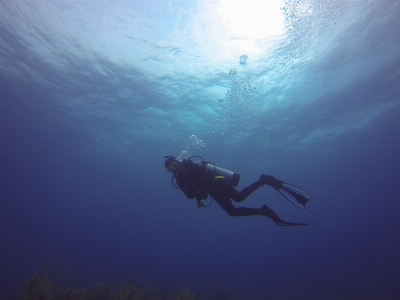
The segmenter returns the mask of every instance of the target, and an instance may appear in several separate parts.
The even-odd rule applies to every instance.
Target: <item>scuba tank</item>
[[[224,169],[217,167],[211,162],[202,162],[202,163],[207,169],[209,171],[214,173],[214,176],[223,176],[225,181],[232,185],[234,187],[236,187],[238,185],[240,178],[240,174]]]

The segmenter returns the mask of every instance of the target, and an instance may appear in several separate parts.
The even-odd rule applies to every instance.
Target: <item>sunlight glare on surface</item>
[[[219,62],[237,60],[240,55],[245,53],[255,59],[260,55],[265,55],[265,51],[273,45],[272,41],[283,37],[285,32],[285,21],[282,9],[284,6],[284,0],[242,1],[223,0],[215,1],[203,0],[199,2],[199,22],[197,30],[194,34],[197,38],[206,36],[207,40],[201,39],[200,44],[204,45],[204,51],[211,57]]]
[[[228,31],[238,38],[245,38],[253,42],[261,39],[274,37],[282,35],[284,32],[284,18],[281,9],[285,4],[282,0],[243,1],[221,0],[219,11],[222,23]]]

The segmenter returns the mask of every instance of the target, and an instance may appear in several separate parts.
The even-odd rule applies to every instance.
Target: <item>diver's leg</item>
[[[246,187],[240,192],[239,192],[234,188],[231,185],[228,190],[229,197],[233,200],[237,202],[241,202],[245,200],[247,197],[259,188],[263,186],[265,184],[263,181],[259,180]]]
[[[269,218],[277,224],[277,225],[282,226],[293,226],[304,225],[308,225],[308,223],[295,223],[284,221],[270,208],[266,205],[263,205],[261,209],[261,210],[263,213],[263,215]]]
[[[224,197],[222,198],[213,198],[221,207],[221,208],[227,212],[229,216],[245,216],[260,215],[268,217],[278,225],[281,226],[288,226],[309,225],[306,223],[295,223],[284,221],[271,209],[267,205],[263,205],[261,209],[255,208],[238,207],[240,208],[235,208],[229,198]]]
[[[256,208],[252,208],[240,207],[238,208],[234,207],[231,201],[228,197],[219,197],[213,199],[220,205],[223,210],[227,212],[229,216],[245,216],[260,215],[264,215],[263,211],[260,209]]]

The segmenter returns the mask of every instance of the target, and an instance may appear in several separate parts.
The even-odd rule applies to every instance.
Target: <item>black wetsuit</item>
[[[247,198],[253,192],[265,184],[259,180],[248,186],[239,192],[229,183],[223,178],[215,177],[214,173],[206,169],[203,165],[195,163],[189,160],[183,160],[179,172],[175,175],[177,184],[188,199],[196,198],[200,205],[200,201],[206,199],[209,194],[230,216],[240,216],[265,215],[265,212],[258,208],[234,207],[231,200],[238,202],[241,202]]]
[[[269,175],[261,175],[259,180],[248,186],[239,193],[224,177],[217,176],[211,171],[206,168],[205,164],[199,163],[195,163],[190,160],[183,160],[178,171],[173,175],[176,179],[176,183],[188,199],[197,199],[198,207],[203,207],[201,200],[206,199],[209,195],[231,216],[242,216],[261,215],[269,218],[280,226],[287,226],[308,225],[308,223],[296,223],[284,221],[270,208],[266,204],[259,208],[234,207],[231,200],[238,202],[242,202],[251,194],[263,185],[268,185],[278,190],[282,187],[283,182]]]

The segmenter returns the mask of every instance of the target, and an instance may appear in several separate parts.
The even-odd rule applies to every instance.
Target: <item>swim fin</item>
[[[288,200],[295,205],[300,208],[305,209],[305,206],[308,201],[311,200],[311,196],[307,192],[300,188],[296,186],[279,180],[272,176],[264,174],[260,176],[260,180],[266,184],[274,188],[275,189]]]
[[[310,225],[307,223],[298,223],[288,222],[283,220],[270,208],[266,205],[263,205],[261,209],[263,215],[269,218],[273,221],[279,226],[293,226]]]
[[[282,187],[277,191],[281,194],[288,200],[295,205],[300,208],[305,209],[305,204],[306,206],[307,202],[311,200],[311,197],[307,192],[300,188],[294,185],[287,183],[282,182]]]

